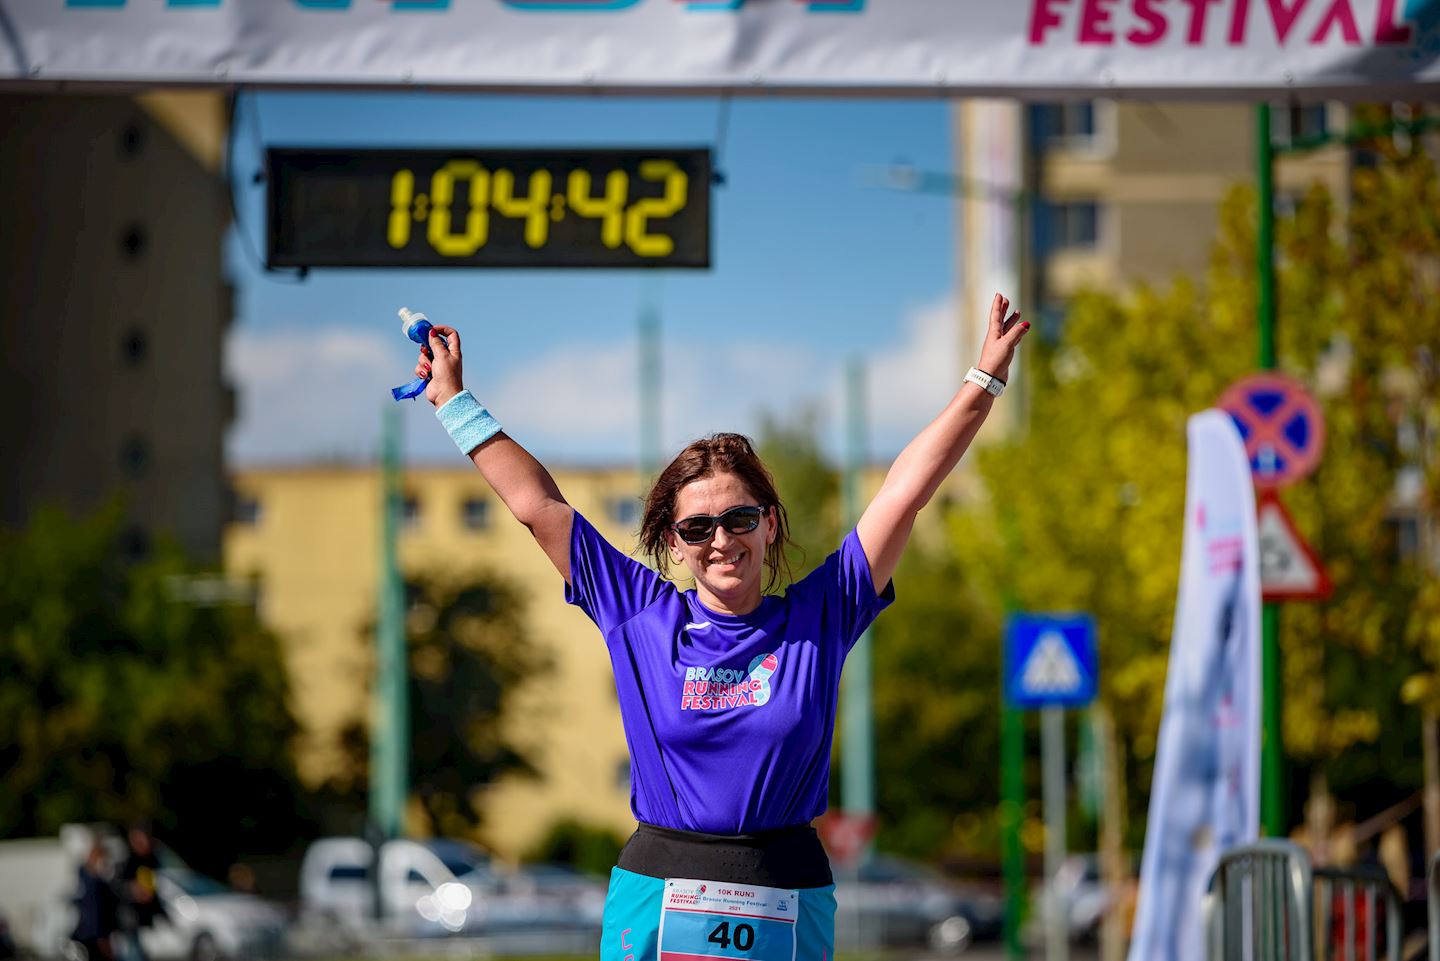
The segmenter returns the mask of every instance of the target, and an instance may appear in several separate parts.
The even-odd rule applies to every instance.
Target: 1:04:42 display
[[[612,170],[604,176],[603,191],[596,197],[590,171],[582,169],[570,170],[562,193],[554,191],[554,175],[547,169],[534,170],[522,194],[517,195],[514,172],[501,167],[491,171],[475,160],[453,159],[432,174],[429,193],[415,193],[415,173],[407,168],[396,171],[391,180],[387,241],[392,249],[404,249],[412,240],[412,224],[424,222],[426,240],[441,256],[466,258],[485,246],[489,238],[491,210],[507,218],[524,219],[524,242],[532,249],[541,249],[549,240],[551,222],[560,222],[569,213],[600,221],[600,242],[608,249],[618,249],[623,244],[640,257],[665,257],[673,253],[674,241],[668,234],[651,232],[650,220],[670,217],[686,206],[688,175],[671,159],[647,159],[639,162],[639,178],[663,184],[661,195],[641,197],[630,202],[630,176],[623,170]],[[468,200],[463,210],[456,205],[457,186],[467,187]]]

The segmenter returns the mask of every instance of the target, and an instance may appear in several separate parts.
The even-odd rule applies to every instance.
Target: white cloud
[[[227,346],[226,370],[239,395],[239,413],[226,447],[234,464],[334,459],[369,459],[377,451],[382,409],[390,402],[387,388],[408,379],[414,353],[391,337],[338,325],[326,328],[307,327],[302,340],[292,332],[234,330]],[[467,383],[513,434],[546,461],[623,463],[637,456],[639,445],[639,389],[636,341],[631,337],[592,343],[567,343],[537,357],[512,363],[482,355],[467,359]],[[685,332],[667,332],[662,354],[662,456],[700,435],[720,430],[756,433],[762,410],[784,417],[806,406],[819,408],[824,447],[838,453],[844,433],[843,362],[832,349],[774,338],[762,343],[712,342]],[[959,384],[962,370],[955,307],[949,298],[913,307],[901,322],[898,342],[866,357],[868,415],[873,453],[890,457],[941,409]],[[456,453],[423,400],[403,405],[406,456],[422,460],[454,459]]]
[[[902,324],[901,338],[894,346],[867,357],[867,395],[873,452],[892,456],[943,408],[958,388],[968,364],[961,357],[958,314],[953,299],[948,298],[911,308]]]
[[[238,412],[227,438],[227,454],[232,463],[264,463],[331,458],[357,459],[372,456],[377,449],[382,401],[389,399],[382,390],[401,380],[406,372],[378,333],[358,332],[341,327],[322,329],[310,327],[303,332],[233,330],[227,340],[225,362],[227,377],[238,393]]]
[[[487,404],[528,446],[561,459],[623,461],[639,455],[640,399],[638,348],[634,338],[597,345],[567,345],[509,371],[486,392]],[[820,396],[828,385],[814,372],[825,369],[813,352],[793,345],[775,344],[754,348],[739,346],[718,347],[684,335],[670,335],[663,346],[660,378],[662,456],[696,437],[723,429],[754,433],[762,410],[785,410]]]

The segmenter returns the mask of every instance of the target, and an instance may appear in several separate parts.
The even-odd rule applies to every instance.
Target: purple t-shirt
[[[853,530],[825,562],[781,596],[765,596],[757,610],[739,617],[707,610],[693,590],[685,592],[612,546],[577,512],[573,524],[566,600],[580,607],[600,628],[610,653],[624,729],[631,759],[631,808],[638,821],[664,827],[719,834],[742,834],[807,823],[826,809],[831,748],[842,664],[861,633],[894,598],[892,583],[877,597],[867,559]]]

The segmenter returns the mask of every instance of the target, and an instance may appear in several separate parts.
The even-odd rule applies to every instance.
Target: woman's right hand
[[[436,408],[440,407],[463,389],[462,360],[459,334],[454,328],[435,324],[430,331],[428,348],[422,348],[415,371],[417,377],[428,378],[428,383],[424,392],[425,397]]]

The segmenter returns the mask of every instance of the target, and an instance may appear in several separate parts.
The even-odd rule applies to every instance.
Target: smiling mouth
[[[739,560],[743,556],[743,552],[738,552],[722,557],[712,562],[712,564],[724,566],[734,566]]]

